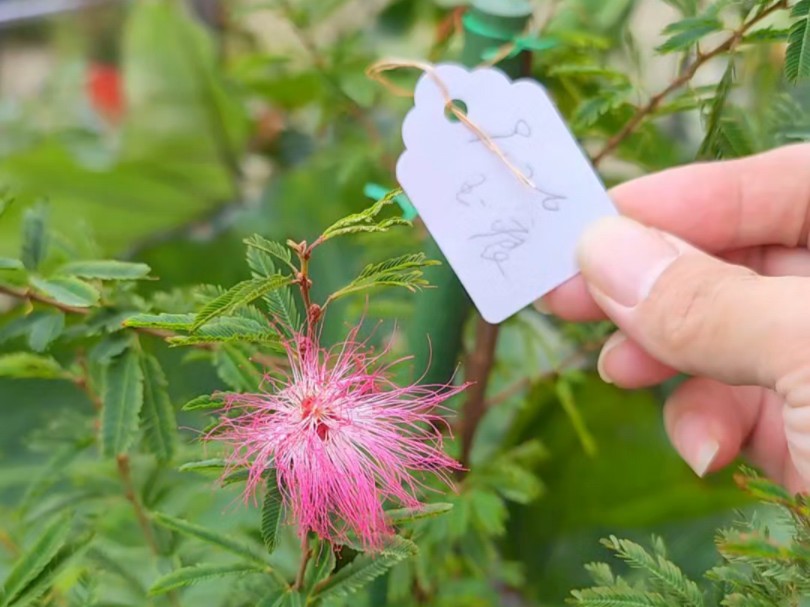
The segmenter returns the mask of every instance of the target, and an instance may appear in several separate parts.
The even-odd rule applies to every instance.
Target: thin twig
[[[131,503],[145,540],[151,551],[156,558],[160,557],[160,549],[158,544],[150,521],[138,497],[132,480],[129,456],[126,454],[119,454],[116,458],[119,475],[124,489],[125,498]],[[172,605],[179,607],[180,603],[176,594],[174,591],[170,591],[167,595]]]
[[[0,293],[22,301],[36,302],[69,314],[88,316],[93,309],[67,305],[28,289],[17,289],[0,284]],[[169,330],[145,327],[124,327],[128,330],[132,330],[137,333],[151,336],[166,340],[180,335]],[[280,365],[279,359],[271,355],[256,353],[251,356],[251,360],[269,368],[278,369]],[[216,345],[209,343],[189,344],[195,348],[207,350],[214,350]]]
[[[301,558],[298,570],[293,588],[296,590],[303,588],[305,575],[308,564],[312,556],[312,551],[309,546],[308,534],[304,534],[301,540]]]
[[[468,392],[467,399],[462,409],[461,420],[461,453],[460,462],[464,468],[468,467],[473,443],[477,428],[486,411],[485,396],[493,365],[499,332],[499,325],[493,325],[479,317],[477,325],[476,342],[473,350],[468,357],[466,368],[466,379],[471,382]]]
[[[96,412],[100,412],[103,408],[103,400],[99,394],[94,390],[90,382],[90,376],[86,358],[85,358],[82,352],[78,357],[78,364],[83,373],[76,376],[73,380],[75,385],[80,389],[85,392],[93,407]]]
[[[646,118],[657,110],[666,98],[690,82],[699,70],[708,62],[721,55],[734,50],[748,31],[757,24],[775,12],[789,7],[787,0],[781,1],[765,9],[743,24],[737,29],[723,42],[710,51],[704,53],[700,51],[694,61],[679,76],[660,92],[652,96],[645,105],[641,106],[622,128],[604,144],[604,145],[592,158],[593,163],[596,167],[618,148],[628,137],[634,133]]]
[[[119,454],[116,458],[119,475],[124,489],[126,499],[132,504],[137,520],[145,539],[153,554],[157,556],[161,553],[148,517],[141,504],[137,496],[132,479],[129,456],[126,454]]]

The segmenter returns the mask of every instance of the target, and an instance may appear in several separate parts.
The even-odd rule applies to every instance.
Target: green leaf
[[[597,451],[597,447],[596,442],[586,425],[577,405],[575,401],[573,391],[569,382],[562,378],[555,383],[555,390],[558,398],[564,410],[568,416],[586,454],[593,457]]]
[[[91,285],[77,278],[63,277],[56,277],[48,279],[32,276],[29,281],[36,289],[60,303],[70,306],[81,307],[87,307],[95,305],[98,301],[100,297],[99,292]]]
[[[336,222],[324,231],[319,240],[323,242],[338,236],[349,234],[365,232],[383,232],[397,225],[408,225],[412,223],[400,217],[392,217],[376,222],[376,218],[385,207],[395,202],[396,197],[402,193],[402,189],[395,189],[371,206],[359,213],[350,215]]]
[[[615,584],[616,579],[610,566],[605,563],[588,563],[585,567],[595,584],[602,586],[610,586]]]
[[[217,372],[221,379],[236,390],[249,391],[255,391],[260,384],[263,376],[243,352],[235,346],[230,344],[224,344],[215,352],[215,360]]]
[[[291,263],[291,253],[289,249],[275,242],[267,240],[257,235],[245,240],[248,246],[247,259],[254,278],[270,277],[278,273],[273,258],[279,259],[296,271],[295,267]],[[274,320],[280,324],[280,329],[289,337],[292,331],[297,330],[301,324],[300,315],[290,287],[281,287],[265,295],[264,300]]]
[[[140,364],[138,355],[131,349],[112,361],[106,370],[105,387],[101,417],[101,451],[104,456],[111,457],[127,452],[134,442],[137,435],[139,416],[144,400],[143,371]]]
[[[238,307],[246,305],[276,289],[289,285],[292,281],[292,277],[278,274],[266,278],[252,279],[241,282],[212,300],[204,306],[197,315],[191,329],[195,331],[212,319],[229,313]]]
[[[228,466],[227,460],[220,458],[211,458],[209,459],[188,462],[180,466],[178,470],[182,472],[193,471],[215,471],[220,472]]]
[[[294,272],[298,270],[292,263],[292,252],[288,247],[280,243],[266,239],[258,234],[256,234],[242,241],[248,246],[248,263],[252,270],[259,275],[267,277],[275,274],[275,265],[271,258],[268,262],[266,254],[280,261],[287,266]]]
[[[24,265],[28,270],[36,270],[44,259],[47,254],[48,245],[47,222],[49,212],[47,204],[41,202],[33,207],[26,209],[23,220],[23,236],[21,258]]]
[[[124,321],[124,326],[138,328],[153,328],[173,330],[190,330],[193,324],[194,318],[194,314],[167,314],[138,314]]]
[[[586,78],[601,78],[613,81],[628,82],[628,75],[625,73],[608,68],[601,65],[573,63],[574,64],[562,64],[551,67],[548,74],[555,76],[576,76]]]
[[[221,409],[223,406],[223,402],[217,395],[206,394],[196,397],[187,403],[181,408],[184,411],[209,410],[214,409]]]
[[[146,278],[152,269],[147,265],[142,263],[125,262],[112,260],[100,260],[98,261],[78,261],[69,263],[59,268],[58,273],[83,278],[107,280],[134,280]]]
[[[426,504],[420,507],[414,508],[403,508],[388,510],[384,513],[389,524],[396,525],[423,519],[432,518],[446,513],[453,509],[453,504],[447,503],[435,503],[431,504]]]
[[[631,88],[625,85],[603,87],[598,95],[589,98],[578,107],[575,113],[573,121],[576,128],[582,128],[592,126],[602,117],[621,108],[627,101],[628,95],[631,91]]]
[[[711,18],[694,18],[670,25],[664,32],[674,34],[656,49],[660,53],[664,54],[674,52],[687,50],[696,44],[703,38],[708,35],[722,29],[723,25],[719,19]]]
[[[323,600],[350,596],[363,588],[372,581],[386,572],[397,563],[418,555],[418,548],[413,542],[398,536],[393,536],[387,539],[382,549],[376,555],[364,554],[360,555],[347,565],[342,568],[319,587],[315,588],[311,597]]]
[[[145,435],[145,439],[150,451],[162,462],[170,461],[175,455],[177,444],[177,423],[174,411],[167,392],[167,380],[158,360],[154,356],[145,355],[142,360],[142,370],[144,378],[144,388],[142,418]]]
[[[268,552],[272,553],[276,548],[280,529],[283,523],[282,514],[282,497],[279,491],[276,469],[266,471],[266,490],[262,507],[261,516],[261,535]]]
[[[293,332],[299,330],[301,326],[301,319],[299,310],[293,295],[292,290],[288,287],[284,287],[273,291],[264,296],[264,300],[271,315],[274,321],[279,323],[279,327],[287,337],[291,336]]]
[[[789,29],[778,28],[771,26],[760,28],[745,35],[742,40],[742,44],[758,44],[763,43],[768,44],[785,42],[788,38],[790,33]]]
[[[12,605],[26,586],[42,572],[64,544],[70,531],[69,517],[64,516],[56,519],[49,524],[38,537],[32,546],[18,559],[4,582],[2,607]]]
[[[306,597],[299,592],[289,591],[283,594],[273,603],[273,607],[304,607],[306,603]]]
[[[218,532],[163,513],[154,513],[154,520],[159,524],[167,528],[182,534],[202,541],[245,559],[250,562],[267,569],[268,563],[259,552],[251,547]]]
[[[225,343],[236,342],[269,344],[279,350],[279,337],[275,332],[269,331],[270,325],[266,322],[262,322],[249,318],[228,316],[216,318],[201,327],[196,334],[185,336],[176,336],[166,339],[172,345],[188,345],[206,343]]]
[[[272,590],[268,593],[264,595],[258,603],[256,603],[255,607],[275,607],[277,601],[281,599],[284,594],[286,594],[286,590],[283,588],[277,588]]]
[[[333,294],[329,299],[333,300],[352,293],[379,287],[401,287],[413,292],[428,285],[427,281],[423,278],[423,269],[430,266],[439,265],[439,262],[426,259],[425,253],[416,253],[414,254],[407,254],[378,263],[367,265],[356,279]]]
[[[644,571],[649,577],[652,589],[676,603],[685,607],[702,607],[704,603],[703,595],[695,582],[689,580],[677,566],[661,556],[653,556],[638,544],[627,540],[620,540],[612,535],[604,544],[632,567]]]
[[[0,377],[25,378],[56,379],[68,378],[68,375],[54,359],[25,352],[18,352],[2,355],[0,355]]]
[[[88,533],[64,545],[47,564],[40,574],[29,583],[17,596],[13,601],[9,603],[9,607],[26,607],[38,599],[51,588],[55,579],[70,562],[84,551],[93,538],[93,533]]]
[[[178,569],[158,579],[149,590],[150,595],[159,595],[206,580],[236,575],[243,576],[247,574],[260,572],[263,570],[254,566],[241,564],[229,565],[207,565],[203,564]]]
[[[24,269],[24,264],[19,260],[11,258],[5,257],[0,257],[0,270],[20,270]]]
[[[805,16],[796,21],[791,28],[788,38],[788,44],[785,61],[785,75],[788,81],[794,84],[810,76],[810,17]],[[801,8],[797,5],[794,9],[794,14],[808,14],[804,4]]]
[[[810,0],[800,0],[791,8],[791,17],[807,17],[810,13]]]
[[[90,360],[100,364],[106,364],[121,354],[128,348],[133,346],[135,340],[132,334],[127,332],[118,332],[106,336],[101,340],[90,350],[89,355]]]
[[[728,66],[723,76],[718,84],[714,98],[704,106],[705,120],[704,130],[706,134],[697,154],[697,158],[705,159],[717,156],[718,139],[721,123],[728,98],[733,88],[735,71],[733,60]]]
[[[469,501],[471,520],[474,526],[486,536],[491,537],[499,537],[506,531],[506,520],[508,515],[504,501],[495,493],[490,491],[471,490],[464,497]]]
[[[628,587],[598,587],[589,589],[573,591],[571,595],[575,598],[571,603],[583,607],[671,607],[673,605],[657,594],[634,590]]]
[[[792,494],[782,486],[772,481],[748,474],[737,474],[734,479],[740,487],[758,500],[764,502],[794,506],[796,502]]]
[[[0,217],[2,217],[15,201],[14,197],[10,193],[8,189],[3,189],[0,193]]]
[[[30,348],[37,352],[42,352],[61,334],[64,328],[65,320],[65,314],[58,310],[50,312],[44,312],[38,315],[30,325],[28,329],[28,343]]]
[[[663,0],[665,2],[681,12],[685,16],[689,17],[695,15],[699,7],[699,0]]]
[[[313,589],[315,586],[327,578],[332,572],[336,565],[336,559],[334,550],[332,546],[325,542],[322,543],[315,541],[311,547],[313,554],[307,565],[304,577],[304,587],[309,590]]]

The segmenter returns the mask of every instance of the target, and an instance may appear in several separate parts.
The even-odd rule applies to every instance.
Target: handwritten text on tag
[[[531,80],[510,81],[499,69],[487,68],[469,70],[453,64],[436,65],[432,77],[439,78],[454,99],[464,103],[467,117],[480,128],[509,162],[505,162],[465,125],[446,116],[444,95],[429,73],[420,78],[414,94],[415,104],[403,124],[403,137],[406,148],[398,163],[396,176],[483,317],[491,323],[500,323],[577,274],[574,248],[584,228],[600,217],[617,213],[604,187],[542,86]],[[527,177],[531,185],[524,183],[509,165]]]

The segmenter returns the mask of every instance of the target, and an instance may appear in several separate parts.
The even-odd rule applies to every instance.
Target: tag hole
[[[445,110],[445,116],[449,121],[454,122],[458,122],[459,120],[458,116],[453,112],[453,108],[460,112],[465,116],[467,115],[468,108],[466,103],[463,101],[458,99],[454,99],[446,105]]]

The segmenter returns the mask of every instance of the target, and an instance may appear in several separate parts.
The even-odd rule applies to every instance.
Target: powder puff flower
[[[269,390],[256,394],[229,394],[220,426],[209,437],[223,441],[234,449],[229,459],[230,466],[249,468],[246,496],[254,495],[266,469],[275,466],[280,493],[302,536],[311,530],[322,538],[340,543],[353,533],[369,551],[379,546],[381,539],[391,532],[382,506],[389,501],[405,507],[420,507],[417,494],[422,485],[417,474],[428,471],[449,485],[448,471],[460,466],[443,452],[440,426],[444,423],[438,410],[442,403],[460,392],[465,386],[397,386],[390,378],[391,365],[385,365],[359,341],[355,327],[345,342],[328,351],[311,338],[299,333],[284,344],[291,370],[281,379],[267,379]]]

